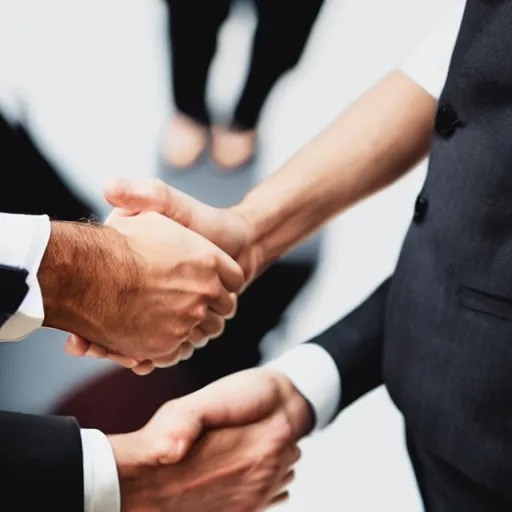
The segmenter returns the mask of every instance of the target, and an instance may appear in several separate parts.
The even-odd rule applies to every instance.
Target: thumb
[[[114,207],[130,211],[133,216],[143,211],[155,211],[181,224],[186,227],[190,227],[194,211],[201,203],[193,198],[169,186],[161,180],[156,179],[140,180],[114,179],[106,183],[104,187],[104,198]]]
[[[174,407],[175,402],[168,402],[157,412],[153,418],[142,430],[144,436],[149,450],[151,460],[159,464],[165,465],[178,463],[182,461],[190,451],[194,444],[203,432],[203,424],[200,415],[196,414],[191,410],[187,411],[182,410],[178,407]]]
[[[88,341],[78,335],[70,334],[66,340],[65,345],[65,352],[69,355],[80,357],[86,355],[91,345]]]

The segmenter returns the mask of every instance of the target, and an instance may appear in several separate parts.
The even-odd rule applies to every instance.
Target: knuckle
[[[285,412],[282,412],[276,416],[274,427],[274,432],[276,444],[279,446],[285,445],[293,441],[294,434],[292,426]]]
[[[165,199],[166,195],[166,191],[167,187],[165,183],[160,179],[154,179],[152,182],[152,192],[154,197],[158,199],[163,201]]]
[[[201,295],[204,301],[210,301],[218,299],[222,293],[222,285],[218,282],[214,281],[209,283],[205,286]]]
[[[217,264],[215,255],[210,251],[207,252],[201,256],[201,262],[204,268],[208,269],[209,270],[213,270],[215,269]]]
[[[176,341],[177,342],[182,343],[188,340],[190,331],[189,327],[185,325],[179,325],[174,328],[173,333],[173,337]]]
[[[192,313],[192,317],[193,319],[198,321],[202,321],[207,317],[208,307],[204,302],[200,302],[194,309]]]

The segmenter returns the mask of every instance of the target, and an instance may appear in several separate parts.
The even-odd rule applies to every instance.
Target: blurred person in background
[[[55,220],[74,221],[93,216],[93,208],[83,196],[70,188],[63,176],[45,156],[34,142],[28,130],[18,121],[10,121],[0,112],[0,150],[1,160],[0,165],[4,178],[4,184],[0,189],[0,211],[8,213],[33,214],[37,215],[46,214]]]
[[[295,1],[291,0],[254,0],[258,13],[258,24],[255,33],[247,78],[231,121],[224,125],[214,122],[211,118],[206,101],[206,91],[209,68],[215,55],[219,31],[228,16],[233,0],[167,0],[170,12],[170,24],[169,29],[174,99],[177,109],[170,122],[164,149],[167,162],[174,168],[188,168],[198,160],[211,140],[212,159],[222,168],[235,169],[247,163],[256,151],[258,122],[266,100],[278,80],[287,72],[294,68],[300,59],[324,0]]]

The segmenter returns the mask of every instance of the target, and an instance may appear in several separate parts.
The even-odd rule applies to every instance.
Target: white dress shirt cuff
[[[407,75],[427,91],[432,96],[437,99],[439,98],[446,80],[454,47],[458,36],[466,1],[462,0],[453,0],[449,8],[443,13],[440,21],[401,68],[401,71]]]
[[[87,429],[81,429],[81,435],[82,439],[83,461],[84,487],[84,512],[120,512],[120,493],[117,469],[113,452],[107,437],[101,432],[97,430]]]
[[[315,430],[325,428],[334,418],[338,409],[341,398],[342,388],[341,378],[336,365],[329,353],[320,346],[308,342],[297,347],[265,365],[265,367],[277,370],[286,375],[302,395],[311,405],[315,414]]]
[[[21,268],[28,271],[27,283],[29,290],[18,310],[0,329],[0,340],[11,341],[20,339],[28,335],[41,326],[44,320],[43,300],[37,277],[38,271],[50,237],[51,225],[48,215],[40,216],[9,214],[0,214],[0,264],[12,267]]]

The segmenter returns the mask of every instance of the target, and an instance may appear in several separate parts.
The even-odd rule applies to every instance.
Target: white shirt
[[[47,216],[31,216],[0,214],[0,264],[23,268],[29,272],[27,280],[29,291],[18,311],[0,329],[0,340],[12,341],[23,338],[41,326],[44,319],[43,303],[37,277],[37,273],[50,236],[50,222]],[[342,393],[341,377],[331,356],[318,345],[304,344],[266,365],[285,373],[312,406],[315,413],[317,429],[327,426],[335,416]],[[437,99],[444,84],[466,0],[453,0],[452,9],[445,12],[438,26],[405,64],[401,70]],[[81,430],[83,453],[85,512],[120,512],[120,492],[116,465],[110,444],[106,436],[97,430],[85,430]]]

